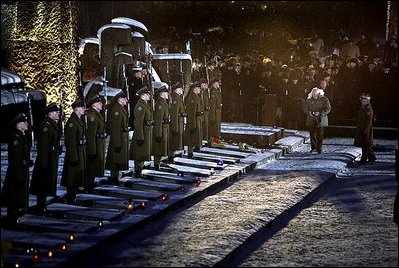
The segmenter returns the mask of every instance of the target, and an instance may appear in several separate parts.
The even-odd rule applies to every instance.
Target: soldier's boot
[[[188,158],[193,159],[193,152],[189,152],[188,154]]]
[[[117,185],[119,184],[118,177],[119,176],[111,176],[108,180],[108,184],[113,185]]]

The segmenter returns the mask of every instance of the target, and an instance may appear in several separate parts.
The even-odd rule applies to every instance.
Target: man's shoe
[[[322,150],[317,150],[317,153],[320,154],[322,153]]]
[[[316,153],[318,151],[315,149],[313,149],[308,152],[310,153]]]
[[[376,161],[376,157],[374,156],[375,157],[370,157],[368,161],[371,162],[372,162]]]

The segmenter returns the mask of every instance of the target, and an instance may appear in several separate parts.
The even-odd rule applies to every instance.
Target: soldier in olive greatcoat
[[[111,170],[111,175],[110,182],[114,184],[118,184],[118,179],[119,171],[128,169],[129,152],[128,133],[130,129],[129,126],[127,109],[125,107],[128,103],[127,95],[122,91],[115,95],[112,101],[111,106],[111,110],[107,114],[108,116],[106,124],[107,124],[107,131],[110,136],[105,166],[105,168]]]
[[[202,78],[200,81],[201,92],[200,96],[201,96],[202,109],[204,112],[202,123],[203,136],[202,139],[207,141],[207,145],[210,146],[211,144],[211,139],[209,135],[209,122],[210,102],[210,93],[206,79]]]
[[[155,99],[156,99],[155,106],[154,116],[153,139],[153,147],[154,163],[154,167],[159,170],[160,163],[163,156],[168,156],[169,140],[169,125],[171,121],[170,117],[169,108],[169,102],[168,104],[169,95],[167,87],[163,85],[154,89]]]
[[[184,125],[184,118],[188,116],[184,109],[183,90],[183,86],[178,82],[172,85],[170,109],[171,122],[169,128],[170,132],[169,139],[169,161],[172,161],[176,151],[182,150],[184,149],[183,145]]]
[[[209,123],[209,137],[212,141],[213,138],[220,138],[221,126],[221,115],[222,103],[220,86],[220,82],[219,78],[215,78],[211,80],[210,96],[210,100]]]
[[[202,131],[202,120],[204,112],[203,112],[201,103],[200,94],[201,90],[198,82],[194,82],[196,83],[191,84],[189,88],[190,92],[185,100],[185,110],[187,114],[187,122],[185,134],[185,142],[188,147],[188,157],[193,158],[193,151],[199,151],[202,146],[202,139],[203,135]]]
[[[39,212],[43,212],[46,208],[46,196],[56,196],[59,160],[59,156],[62,152],[60,141],[61,137],[60,136],[61,133],[59,128],[60,112],[60,108],[53,102],[48,105],[43,111],[46,116],[40,126],[37,141],[37,156],[33,170],[30,189],[30,193],[37,196],[37,208]]]
[[[141,177],[141,172],[144,165],[144,161],[151,161],[152,143],[152,134],[154,122],[152,113],[152,109],[149,104],[152,97],[146,85],[144,87],[137,91],[136,94],[139,98],[134,109],[134,129],[130,153],[130,159],[134,160],[135,172],[135,177]]]
[[[66,123],[64,132],[66,152],[65,154],[61,185],[67,187],[66,201],[70,204],[74,204],[77,192],[79,188],[84,186],[86,166],[86,142],[85,133],[86,131],[84,123],[82,119],[85,113],[85,108],[82,100],[78,98],[72,105],[73,111]]]
[[[103,109],[103,98],[97,95],[95,96],[87,102],[88,107],[90,107],[87,112],[87,139],[86,154],[87,152],[86,181],[85,186],[87,190],[93,189],[95,177],[100,177],[104,176],[105,162],[105,140],[106,136],[105,127],[105,123],[104,118],[101,112]]]
[[[362,148],[362,155],[360,161],[362,163],[372,162],[376,160],[376,157],[372,149],[373,143],[373,110],[370,102],[371,96],[365,93],[360,96],[361,106],[358,113],[357,125],[355,137],[354,142],[354,146]]]
[[[4,182],[3,191],[3,200],[7,207],[7,223],[11,224],[15,224],[18,217],[19,209],[27,209],[29,201],[29,167],[33,165],[32,161],[30,158],[30,145],[26,133],[29,127],[28,122],[28,117],[22,113],[12,119],[11,124],[14,128],[11,134],[8,144],[8,166]]]

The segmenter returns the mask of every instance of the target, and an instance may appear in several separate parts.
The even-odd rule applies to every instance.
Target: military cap
[[[121,91],[113,97],[115,98],[113,99],[118,100],[120,98],[127,98],[127,96],[125,92],[123,91]]]
[[[149,93],[150,95],[150,91],[149,91],[147,86],[145,86],[143,87],[136,92],[136,95],[139,96],[140,96],[145,93]]]
[[[102,102],[103,99],[104,98],[98,95],[96,95],[87,102],[87,105],[90,106],[95,103],[98,102]]]
[[[367,93],[362,93],[360,97],[361,99],[365,99],[370,100],[371,98],[371,96]]]
[[[141,62],[136,62],[132,67],[132,71],[141,71],[143,69],[140,63]]]
[[[78,99],[74,101],[71,106],[72,106],[73,109],[77,107],[84,107],[84,104],[82,100],[80,99]]]
[[[183,87],[180,82],[175,82],[177,83],[173,84],[171,88],[173,89],[171,90],[174,90],[178,88],[183,88]]]
[[[193,83],[189,86],[189,87],[190,90],[194,89],[196,87],[200,87],[200,86],[199,82],[195,82]]]
[[[23,113],[20,113],[14,117],[11,121],[10,124],[14,126],[17,124],[21,122],[28,121],[28,120],[27,116]]]
[[[167,89],[166,85],[161,85],[156,88],[154,88],[154,93],[168,92],[168,87]]]
[[[60,109],[57,105],[57,104],[53,102],[51,103],[44,108],[43,111],[46,115],[47,114],[50,112],[56,111],[60,111]]]
[[[210,84],[212,84],[216,82],[220,82],[220,79],[217,77],[215,77],[211,79]]]

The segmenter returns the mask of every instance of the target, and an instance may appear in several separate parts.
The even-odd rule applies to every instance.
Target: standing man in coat
[[[30,147],[26,132],[27,132],[29,128],[27,115],[21,113],[12,119],[11,124],[14,128],[11,134],[8,146],[8,167],[6,173],[3,190],[4,201],[7,206],[7,223],[13,226],[16,222],[20,209],[25,209],[28,207],[29,199],[29,167],[33,166],[30,156]]]
[[[169,156],[168,160],[172,161],[176,151],[182,150],[184,149],[183,145],[184,125],[184,118],[188,116],[184,108],[183,94],[184,94],[182,85],[178,82],[172,85],[170,109],[171,122],[169,128],[170,132],[169,139]]]
[[[188,157],[191,158],[193,157],[193,152],[201,149],[202,143],[202,139],[203,135],[202,130],[202,118],[204,113],[202,109],[201,100],[199,95],[201,91],[199,83],[195,82],[195,83],[191,84],[189,88],[190,92],[185,100],[185,109],[187,113],[187,122],[185,134],[185,142],[188,147]]]
[[[358,113],[357,124],[356,132],[354,142],[354,146],[362,148],[362,154],[361,158],[359,162],[360,163],[374,162],[377,159],[372,149],[373,143],[373,110],[370,101],[371,98],[369,94],[363,93],[360,98],[361,106]]]
[[[45,117],[39,129],[39,133],[37,141],[37,156],[32,175],[32,179],[30,189],[30,193],[37,196],[37,210],[41,213],[45,211],[46,207],[46,196],[56,196],[58,172],[59,156],[62,152],[60,141],[59,121],[60,119],[60,109],[55,102],[51,103],[43,110]]]
[[[110,170],[111,174],[110,183],[114,184],[118,184],[118,180],[119,170],[128,170],[128,158],[129,149],[128,136],[129,128],[128,115],[127,111],[126,106],[129,102],[125,93],[122,91],[115,95],[112,101],[111,105],[111,109],[108,113],[107,126],[107,131],[110,136],[110,139],[106,159],[105,168]]]
[[[211,108],[210,107],[210,93],[206,79],[202,78],[200,81],[201,94],[200,95],[201,97],[202,109],[204,113],[202,121],[202,125],[203,135],[202,140],[206,140],[208,146],[211,146],[212,141],[210,136],[209,135],[209,113]]]
[[[318,154],[322,154],[322,148],[324,136],[324,127],[328,125],[328,115],[331,110],[331,106],[328,98],[324,96],[324,91],[316,87],[315,86],[309,94],[307,99],[303,107],[303,111],[307,116],[306,121],[306,125],[309,130],[310,134],[311,144],[311,149],[310,153],[317,152]]]
[[[211,80],[210,96],[210,100],[209,123],[209,139],[213,140],[215,138],[219,139],[220,138],[221,128],[221,115],[222,105],[220,81],[219,78],[215,78]]]
[[[169,95],[167,87],[163,85],[154,89],[155,97],[156,100],[155,105],[154,117],[153,138],[153,147],[154,163],[154,167],[159,171],[161,160],[163,156],[168,156],[169,130],[169,125],[171,121],[170,117],[169,108],[169,102],[168,104]]]
[[[134,129],[132,141],[130,149],[130,159],[134,160],[135,177],[142,177],[141,172],[144,165],[144,161],[150,161],[151,159],[153,128],[154,122],[153,118],[152,109],[150,106],[150,101],[152,98],[151,94],[146,85],[136,92],[136,94],[139,98],[134,109]]]
[[[85,113],[85,108],[82,100],[78,98],[72,105],[73,111],[66,123],[65,128],[65,144],[66,150],[62,176],[61,185],[67,187],[66,200],[68,204],[74,204],[77,192],[80,187],[84,187],[86,167],[86,140],[85,136],[86,132],[85,126],[82,118]]]
[[[105,123],[104,118],[101,112],[103,109],[103,98],[97,95],[90,99],[87,104],[89,108],[87,112],[87,148],[86,146],[87,154],[87,168],[85,188],[89,191],[94,187],[94,183],[95,177],[100,177],[104,176],[105,162],[105,140],[106,136],[105,127]]]

